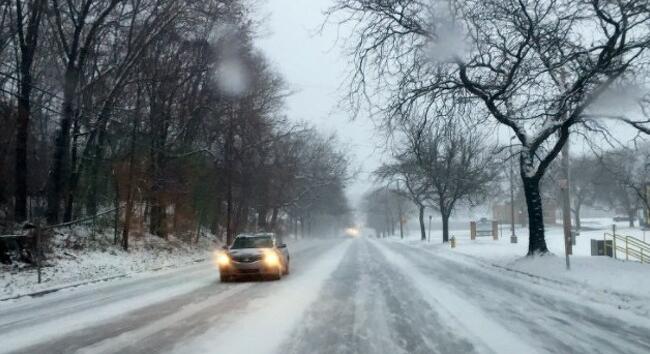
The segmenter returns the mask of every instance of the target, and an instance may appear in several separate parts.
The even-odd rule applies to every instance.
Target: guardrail
[[[607,254],[607,250],[608,248],[612,250],[612,254],[615,259],[619,258],[617,254],[620,252],[624,255],[626,261],[631,259],[642,262],[640,263],[650,263],[650,244],[631,236],[608,233],[604,233],[604,240],[605,254]],[[606,241],[611,241],[611,245]]]

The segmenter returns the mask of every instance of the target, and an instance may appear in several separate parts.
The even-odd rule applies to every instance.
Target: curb
[[[108,281],[116,279],[132,277],[131,276],[147,272],[155,272],[168,269],[181,268],[181,267],[205,261],[208,258],[203,258],[199,259],[195,259],[189,262],[179,265],[171,265],[152,268],[130,273],[125,273],[102,278],[88,280],[61,286],[49,288],[29,293],[15,295],[10,297],[0,298],[0,302],[8,301],[26,297],[33,297],[31,298],[39,297],[62,290],[80,287],[86,285]]]
[[[543,280],[545,281],[554,283],[560,285],[568,286],[572,285],[571,283],[545,277],[519,270],[500,265],[493,263],[487,263],[491,266],[505,271],[512,272],[518,274],[527,276],[531,278]],[[480,263],[483,260],[479,260]]]

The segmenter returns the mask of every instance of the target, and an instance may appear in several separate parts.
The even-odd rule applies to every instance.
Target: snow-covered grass
[[[500,239],[494,240],[490,237],[479,237],[472,241],[469,236],[469,226],[465,229],[452,230],[449,234],[456,238],[456,248],[451,249],[449,244],[443,245],[441,231],[432,230],[431,243],[423,243],[419,241],[419,235],[411,234],[404,241],[412,245],[425,248],[436,253],[447,257],[472,259],[486,265],[517,272],[521,272],[556,282],[581,291],[603,294],[616,294],[621,298],[629,300],[631,307],[643,307],[642,312],[650,311],[650,265],[632,261],[625,261],[602,256],[598,257],[591,256],[591,239],[602,240],[605,232],[612,232],[612,219],[585,219],[583,223],[583,228],[573,247],[573,254],[570,258],[571,269],[567,272],[564,254],[564,242],[562,226],[557,225],[546,227],[546,239],[551,255],[532,258],[526,256],[528,244],[528,229],[520,227],[515,228],[519,243],[514,244],[510,243],[510,227],[505,225]],[[650,239],[650,231],[646,236],[642,229],[628,227],[626,222],[616,223],[616,234],[630,235],[642,239]]]
[[[112,243],[112,235],[102,234],[91,237],[87,229],[79,228],[63,233],[56,233],[51,240],[47,260],[42,268],[42,283],[37,283],[37,272],[35,267],[19,263],[1,266],[0,277],[0,300],[37,292],[72,286],[92,281],[121,276],[146,271],[179,266],[192,263],[198,260],[209,258],[210,254],[219,244],[213,235],[203,235],[196,244],[190,244],[180,241],[171,236],[166,240],[150,235],[132,239],[128,253]]]

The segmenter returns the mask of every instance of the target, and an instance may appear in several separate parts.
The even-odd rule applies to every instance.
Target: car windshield
[[[273,247],[273,241],[271,237],[266,236],[262,237],[239,237],[235,239],[231,248],[231,249],[254,248],[268,248]]]

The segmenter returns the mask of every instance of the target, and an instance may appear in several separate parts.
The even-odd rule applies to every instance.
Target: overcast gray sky
[[[263,33],[257,43],[273,64],[283,75],[290,86],[296,93],[288,98],[288,114],[291,119],[309,121],[326,134],[336,132],[340,139],[349,149],[356,167],[360,167],[363,172],[348,190],[352,202],[356,203],[369,186],[368,174],[379,164],[381,152],[375,146],[382,141],[375,137],[375,131],[371,122],[367,119],[361,118],[351,122],[349,115],[336,107],[342,95],[341,84],[348,69],[346,57],[341,53],[337,40],[337,28],[328,25],[321,34],[318,30],[324,20],[323,11],[331,4],[331,0],[268,0],[262,2],[259,15],[266,17]]]
[[[341,50],[341,42],[337,43],[337,29],[334,25],[325,26],[322,32],[318,30],[324,21],[323,11],[332,4],[332,0],[251,0],[259,2],[258,17],[264,19],[263,31],[257,42],[258,47],[263,50],[276,69],[281,72],[295,94],[288,98],[288,114],[291,119],[309,121],[326,134],[335,132],[347,148],[354,161],[354,168],[359,168],[362,172],[357,179],[347,190],[350,198],[356,207],[361,196],[372,186],[370,174],[382,161],[382,148],[378,147],[382,141],[369,119],[361,117],[354,121],[344,111],[337,109],[337,105],[345,91],[341,86],[349,69],[348,60]],[[503,126],[489,124],[483,128],[493,131],[492,136],[496,138],[498,143],[507,145],[512,132]],[[621,142],[628,142],[634,135],[634,131],[628,127],[615,126],[612,130]],[[582,154],[590,151],[581,138],[575,136],[572,143],[573,154]],[[596,135],[589,140],[600,140]]]

